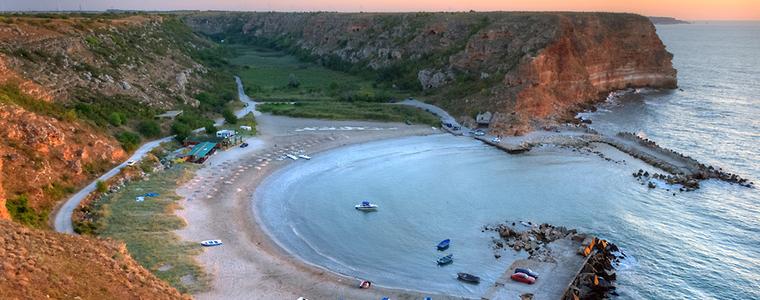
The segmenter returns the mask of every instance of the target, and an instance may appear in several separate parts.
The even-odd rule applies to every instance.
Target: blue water
[[[347,275],[372,280],[381,285],[473,297],[481,296],[508,263],[508,259],[495,260],[489,247],[490,235],[480,232],[481,225],[508,220],[521,219],[567,226],[602,236],[621,246],[630,256],[618,274],[618,290],[621,299],[760,299],[760,192],[712,180],[703,182],[701,190],[674,195],[663,189],[651,190],[638,184],[630,174],[644,165],[628,157],[626,164],[614,164],[596,157],[550,147],[535,150],[523,155],[508,155],[467,138],[438,135],[376,142],[348,147],[316,155],[311,161],[294,163],[267,179],[257,194],[259,217],[278,243],[305,261]],[[723,24],[658,26],[658,33],[675,57],[674,63],[679,72],[679,84],[683,91],[653,92],[630,95],[603,105],[601,110],[590,115],[596,129],[612,132],[622,130],[642,132],[661,144],[749,178],[760,185],[760,24]],[[451,238],[456,263],[443,268],[435,266],[435,244],[443,238]],[[474,286],[462,284],[453,279],[458,270],[480,274],[485,284]],[[378,213],[358,213],[352,206],[363,199],[381,204]]]

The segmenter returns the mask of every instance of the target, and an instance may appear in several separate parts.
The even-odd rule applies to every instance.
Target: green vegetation
[[[96,191],[100,193],[104,193],[108,190],[108,186],[107,183],[101,180],[98,180],[96,183]]]
[[[370,80],[343,72],[335,71],[313,63],[301,61],[296,57],[283,52],[249,45],[233,45],[229,48],[235,52],[235,57],[229,61],[235,67],[246,87],[246,93],[250,96],[263,101],[329,101],[356,98],[360,98],[370,101],[388,101],[392,96],[401,97],[398,93],[379,86]]]
[[[415,108],[400,105],[359,102],[298,102],[294,104],[282,103],[266,103],[258,106],[258,109],[263,112],[269,112],[276,115],[282,115],[294,117],[313,118],[339,120],[363,119],[370,120],[394,122],[400,122],[409,121],[413,123],[417,123],[435,125],[439,124],[439,120],[431,114]]]
[[[26,194],[22,194],[10,199],[6,200],[6,207],[10,214],[12,219],[17,222],[22,224],[36,228],[42,228],[46,226],[49,213],[49,209],[45,209],[39,212],[29,206],[28,201],[28,197]]]
[[[125,150],[130,152],[136,149],[139,145],[141,140],[140,136],[132,132],[126,131],[116,135],[116,139],[120,142],[122,146]]]
[[[222,114],[226,123],[232,124],[236,124],[237,122],[237,118],[234,112],[230,109],[224,109],[222,112]]]
[[[140,133],[142,135],[149,138],[155,138],[160,136],[161,134],[161,130],[160,126],[156,121],[152,120],[144,120],[140,122],[138,126],[138,130]]]
[[[92,230],[100,236],[112,238],[125,242],[130,253],[134,259],[157,276],[166,281],[183,293],[190,293],[202,290],[207,286],[207,278],[202,269],[192,258],[201,251],[199,244],[182,241],[173,231],[185,226],[184,221],[173,213],[180,198],[174,191],[177,186],[190,179],[197,166],[187,164],[174,166],[170,169],[161,172],[161,176],[152,176],[142,181],[134,181],[119,191],[104,197],[95,210],[97,216],[95,224],[77,226],[77,230],[84,231]],[[150,197],[141,202],[134,201],[136,197],[148,192],[160,193],[160,197]],[[188,284],[180,279],[188,274],[195,280]]]

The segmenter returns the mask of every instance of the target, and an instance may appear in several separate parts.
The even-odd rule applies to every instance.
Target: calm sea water
[[[317,155],[309,162],[298,161],[267,179],[257,194],[259,216],[280,245],[307,262],[350,276],[371,279],[380,285],[477,297],[503,272],[509,259],[495,260],[489,247],[490,236],[479,231],[483,224],[519,219],[563,225],[598,235],[617,243],[631,256],[620,269],[617,283],[621,299],[760,299],[760,191],[716,181],[706,181],[698,191],[674,195],[663,189],[650,190],[636,183],[630,173],[646,166],[627,157],[627,164],[613,164],[597,157],[549,147],[513,157],[467,138],[439,135],[377,142],[347,147]],[[590,115],[596,129],[613,132],[622,130],[642,132],[664,145],[760,182],[760,45],[760,24],[723,24],[659,26],[658,33],[674,56],[682,91],[642,93],[607,103],[597,112]],[[435,243],[444,238],[451,238],[456,264],[442,268],[435,265]],[[454,279],[457,271],[468,271],[482,276],[485,284],[474,286],[461,284]],[[355,211],[352,206],[364,199],[381,204],[379,212],[366,214]]]

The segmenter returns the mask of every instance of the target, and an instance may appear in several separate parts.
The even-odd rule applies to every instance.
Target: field
[[[180,240],[173,231],[185,226],[184,221],[173,213],[180,198],[174,191],[179,184],[190,179],[197,166],[187,164],[174,166],[170,169],[154,174],[146,179],[133,182],[107,198],[100,207],[99,213],[103,216],[100,220],[98,235],[124,241],[132,257],[141,265],[183,293],[190,293],[203,290],[207,284],[207,279],[205,274],[192,257],[202,251],[198,244]],[[137,202],[135,197],[150,192],[160,193],[159,197],[145,197],[144,202]]]
[[[300,61],[294,56],[273,50],[253,46],[229,45],[236,56],[229,61],[237,70],[245,86],[247,94],[258,101],[280,103],[266,103],[259,106],[261,111],[294,117],[346,120],[354,119],[384,121],[421,123],[434,125],[438,123],[436,117],[417,109],[387,104],[392,100],[407,97],[402,92],[385,88],[373,81],[343,72],[331,70],[314,63]],[[286,102],[295,104],[281,103]]]
[[[295,117],[324,119],[337,120],[353,120],[357,119],[383,121],[390,122],[410,122],[416,124],[425,124],[436,126],[441,122],[437,118],[430,114],[415,108],[399,105],[384,103],[348,102],[297,102],[295,103],[266,103],[258,106],[259,111],[280,115]]]
[[[379,101],[386,101],[394,97],[402,97],[398,93],[392,92],[385,89],[373,87],[373,81],[349,74],[328,69],[313,63],[300,61],[295,57],[282,52],[259,47],[235,45],[231,45],[236,57],[229,60],[232,65],[239,67],[239,75],[245,84],[248,94],[260,101],[323,101],[344,99],[353,97],[364,100]]]

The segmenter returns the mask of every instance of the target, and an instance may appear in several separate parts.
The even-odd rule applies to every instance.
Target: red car
[[[514,273],[511,277],[512,280],[528,284],[534,284],[536,280],[535,278],[528,275],[527,274],[518,272],[519,273]]]

